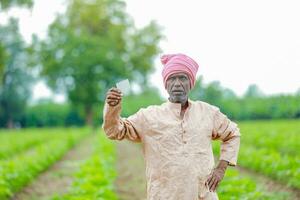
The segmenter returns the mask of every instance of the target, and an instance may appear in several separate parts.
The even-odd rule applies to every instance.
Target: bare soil
[[[142,200],[146,199],[146,185],[145,170],[145,166],[141,148],[139,144],[127,141],[117,141],[117,164],[118,176],[115,183],[118,195],[120,200]]]
[[[90,136],[85,139],[68,152],[66,154],[61,160],[56,163],[43,173],[38,176],[34,181],[17,193],[10,199],[15,200],[48,200],[52,198],[54,194],[62,195],[68,191],[68,189],[72,182],[72,178],[74,173],[79,169],[79,165],[87,158],[91,155],[92,151],[92,144],[94,137]]]

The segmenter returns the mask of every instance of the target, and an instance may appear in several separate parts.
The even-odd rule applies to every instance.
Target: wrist
[[[224,171],[226,170],[229,164],[229,162],[224,160],[220,160],[217,167],[215,168],[220,169]]]

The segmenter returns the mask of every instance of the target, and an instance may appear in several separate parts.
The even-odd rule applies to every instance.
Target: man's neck
[[[185,111],[187,109],[188,105],[188,100],[187,100],[183,103],[181,103],[181,110]]]
[[[186,110],[188,106],[188,99],[187,99],[183,102],[176,102],[171,100],[170,97],[168,98],[170,102],[175,103],[180,103],[181,105],[181,110]]]
[[[188,106],[188,101],[186,101],[186,102],[181,104],[181,108],[180,117],[183,118],[185,112]]]

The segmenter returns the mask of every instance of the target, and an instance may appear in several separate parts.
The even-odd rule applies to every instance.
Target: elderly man
[[[236,124],[228,119],[217,107],[201,101],[193,101],[188,98],[188,93],[194,87],[198,65],[193,59],[183,54],[162,55],[161,60],[164,67],[162,73],[164,84],[169,96],[168,101],[160,105],[154,105],[141,109],[136,113],[126,118],[120,118],[122,93],[117,88],[112,88],[108,91],[103,114],[104,118],[103,128],[108,138],[115,140],[120,140],[127,139],[136,142],[142,142],[143,150],[146,166],[147,190],[147,200],[216,200],[218,197],[215,191],[220,182],[223,178],[228,165],[235,166],[236,164],[240,141],[240,134],[239,129]],[[214,158],[212,150],[212,140],[218,139],[222,140],[221,147],[220,160],[215,168],[214,164]]]

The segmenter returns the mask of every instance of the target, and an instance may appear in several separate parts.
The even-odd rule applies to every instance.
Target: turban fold
[[[183,72],[187,74],[189,78],[190,82],[190,88],[194,87],[195,83],[196,75],[197,72],[199,67],[197,63],[191,58],[186,55],[182,54],[168,54],[161,56],[161,62],[164,66],[164,67],[162,71],[162,75],[164,83],[165,89],[166,87],[166,82],[170,75],[175,74],[173,73]]]

